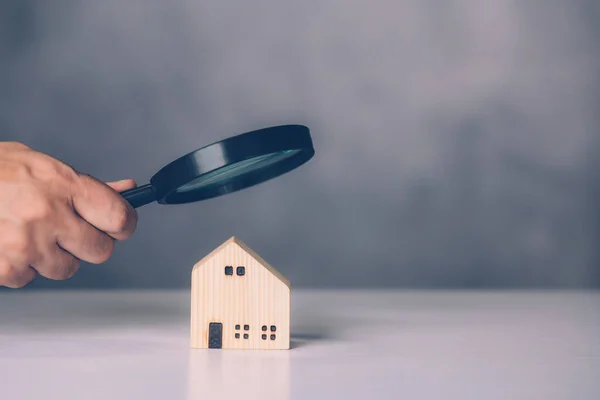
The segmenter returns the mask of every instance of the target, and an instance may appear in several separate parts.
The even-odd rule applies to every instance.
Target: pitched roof
[[[287,286],[291,287],[289,280],[282,274],[276,269],[272,266],[237,237],[233,236],[223,243],[208,254],[195,264],[194,268],[195,268],[214,255],[228,245],[232,243],[236,244],[246,252],[259,263],[263,266],[274,275]]]

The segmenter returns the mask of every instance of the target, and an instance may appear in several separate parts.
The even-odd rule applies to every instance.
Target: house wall
[[[222,347],[237,349],[259,348],[264,349],[289,349],[290,327],[290,289],[276,277],[235,243],[231,242],[205,260],[195,266],[192,273],[191,314],[191,347],[204,348],[208,347],[209,323],[214,322],[222,322]],[[242,277],[236,274],[238,265],[245,267],[245,273]],[[225,266],[233,266],[233,275],[225,275]],[[275,332],[270,331],[271,324],[277,328]],[[266,333],[261,330],[263,325],[267,326]],[[267,340],[262,340],[262,334],[267,334]],[[236,333],[240,333],[240,339],[234,337]],[[244,325],[249,325],[249,330],[244,330]],[[275,340],[271,340],[271,334],[275,334]],[[236,330],[234,325],[240,325],[240,329]],[[248,334],[248,339],[244,339],[244,334]]]

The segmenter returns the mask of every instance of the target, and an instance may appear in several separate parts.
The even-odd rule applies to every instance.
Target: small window
[[[277,331],[276,330],[276,326],[275,325],[271,325],[270,327],[270,331],[273,332]]]
[[[267,339],[267,335],[266,334],[262,334],[261,338],[263,339],[261,340],[266,340]]]
[[[240,338],[240,334],[239,333],[235,333],[235,338],[238,339]]]
[[[248,331],[249,329],[249,325],[244,325],[244,330]]]
[[[244,276],[245,274],[245,267],[243,266],[238,266],[236,270],[237,275],[240,276]]]
[[[262,331],[267,331],[267,326],[265,325],[262,326]]]
[[[235,329],[238,330],[240,330],[240,325],[238,324],[239,325],[235,325]]]
[[[275,340],[276,339],[276,335],[275,334],[271,334],[270,337],[271,340]]]
[[[249,337],[249,335],[248,334],[244,334],[244,339],[248,339]]]
[[[233,267],[231,266],[226,266],[225,269],[225,275],[233,275]]]

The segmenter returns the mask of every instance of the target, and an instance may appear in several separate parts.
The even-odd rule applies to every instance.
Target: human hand
[[[126,240],[133,234],[137,226],[137,212],[118,192],[136,187],[133,180],[103,183],[91,177],[77,172],[67,165],[49,156],[16,142],[0,142],[0,285],[18,289],[28,284],[38,274],[53,280],[61,280],[71,278],[79,268],[80,260],[95,264],[106,262],[113,252],[116,240]]]

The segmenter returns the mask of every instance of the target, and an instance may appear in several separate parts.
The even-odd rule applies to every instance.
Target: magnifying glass
[[[306,163],[315,154],[309,128],[301,125],[281,125],[248,132],[219,141],[196,150],[170,163],[160,170],[151,178],[150,183],[121,193],[124,198],[135,208],[154,202],[161,204],[181,204],[205,200],[237,191],[258,184],[286,173]]]

